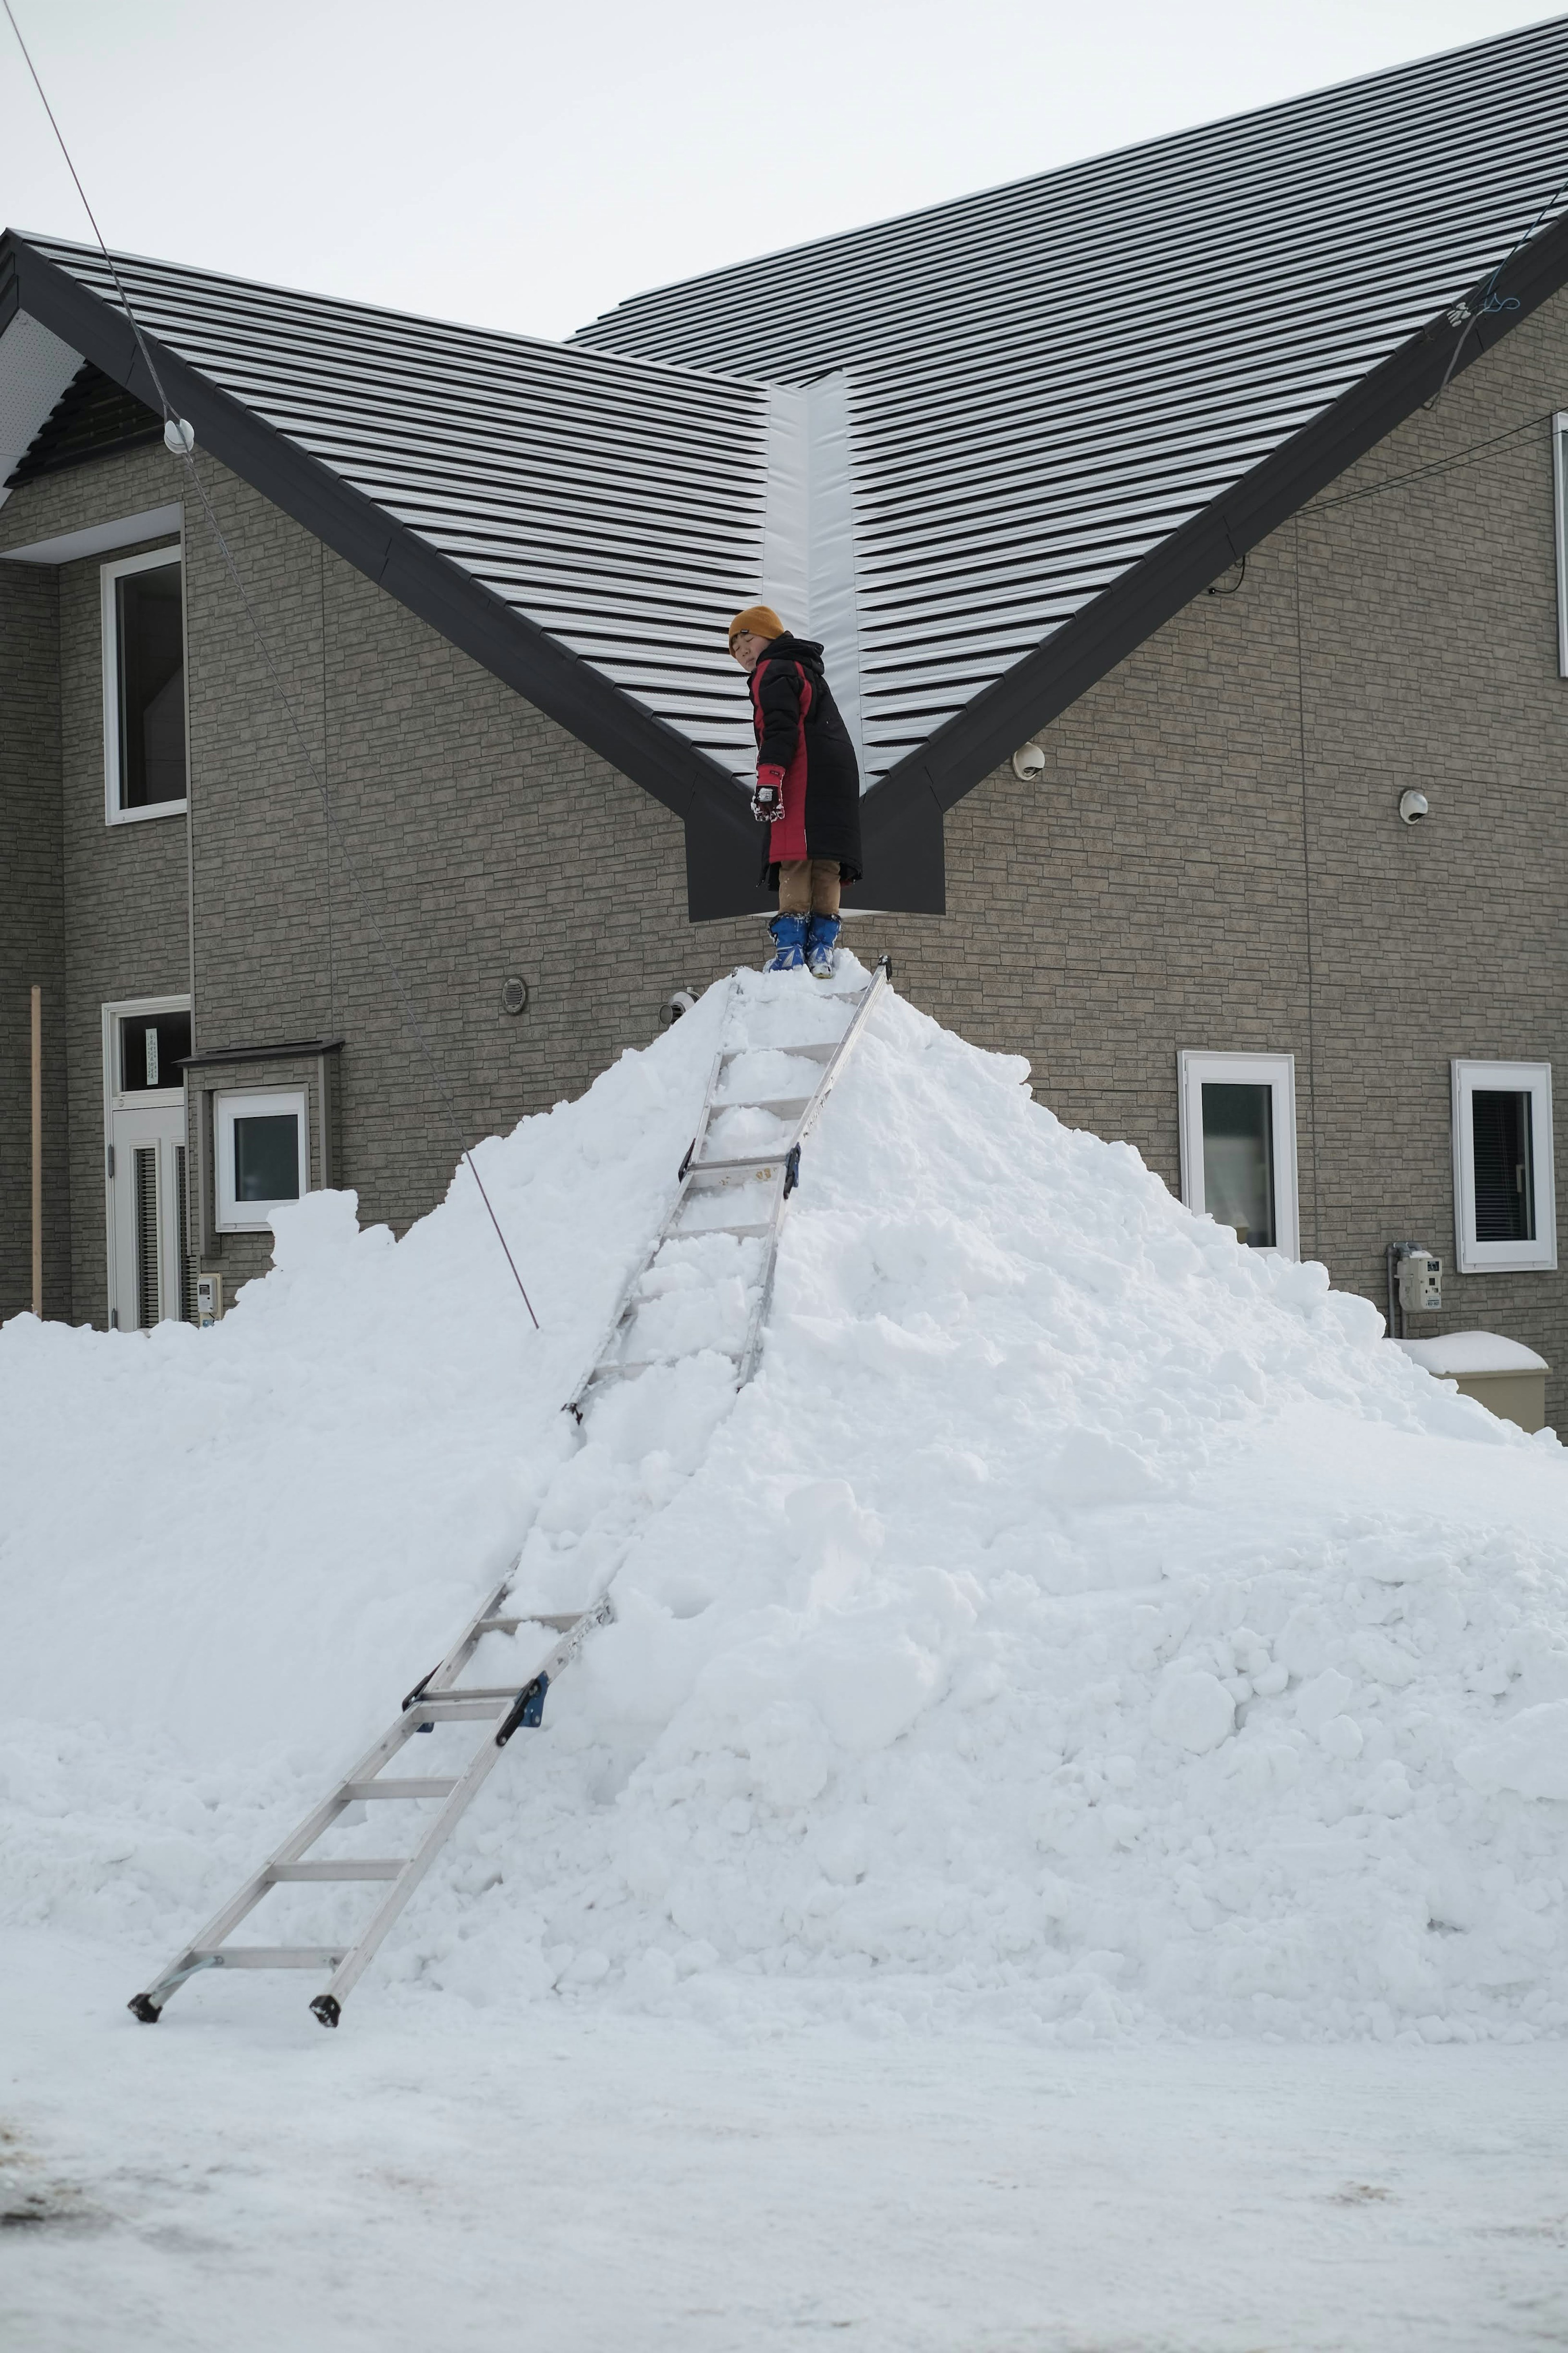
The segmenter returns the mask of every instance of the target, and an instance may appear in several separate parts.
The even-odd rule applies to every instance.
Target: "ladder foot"
[[[341,2018],[341,2006],[337,1999],[329,1992],[314,1998],[310,2004],[310,2010],[323,2027],[335,2029],[339,2025]]]
[[[161,2008],[153,2003],[147,1993],[142,1992],[133,1997],[127,2006],[132,2015],[143,2023],[157,2023],[162,2014]]]

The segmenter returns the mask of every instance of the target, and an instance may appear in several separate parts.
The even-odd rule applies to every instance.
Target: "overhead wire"
[[[96,217],[9,1],[1,1],[117,291],[139,352],[163,411],[165,446],[184,463],[216,544],[243,606],[275,691],[290,724],[301,755],[320,794],[330,838],[335,841],[361,912],[371,929],[401,1005],[403,1020],[425,1056],[436,1089],[458,1140],[460,1155],[471,1174],[532,1324],[539,1330],[539,1321],[511,1250],[466,1139],[466,1134],[435,1055],[415,1015],[400,965],[382,929],[332,807],[325,779],[319,769],[292,701],[288,692],[195,459],[193,437],[170,401],[142,325]]]
[[[1339,505],[1362,501],[1461,467],[1480,455],[1552,421],[1557,411],[1548,409],[1500,432],[1412,470],[1331,498],[1315,498],[1300,511],[1310,516]]]

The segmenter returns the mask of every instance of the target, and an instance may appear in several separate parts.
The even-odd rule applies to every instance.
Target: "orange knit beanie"
[[[768,640],[785,635],[784,625],[777,614],[768,606],[758,604],[748,607],[737,614],[729,625],[728,638],[731,646],[739,633],[748,632]]]

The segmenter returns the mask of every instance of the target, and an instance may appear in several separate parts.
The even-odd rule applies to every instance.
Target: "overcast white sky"
[[[795,0],[783,7],[716,0],[12,0],[110,244],[246,275],[541,334],[561,336],[634,290],[1549,17],[1513,0],[1200,0],[1162,5],[1142,0]],[[85,237],[89,229],[3,16],[0,19],[0,214],[10,226]]]

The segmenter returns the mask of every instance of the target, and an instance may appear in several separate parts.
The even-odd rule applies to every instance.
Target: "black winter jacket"
[[[854,748],[823,672],[821,644],[785,634],[769,642],[750,681],[759,768],[773,765],[784,771],[784,817],[769,828],[763,859],[763,881],[774,887],[780,860],[795,858],[837,859],[844,883],[858,881],[862,876],[858,772]]]

